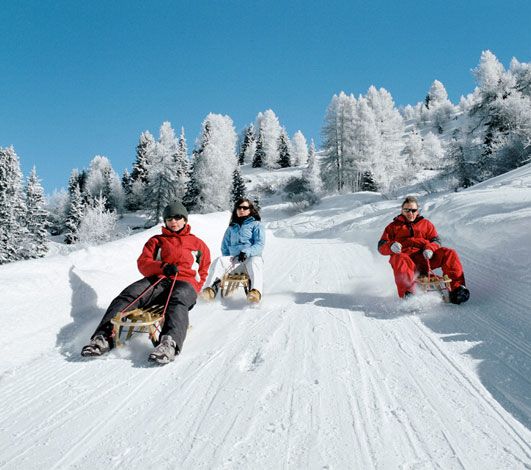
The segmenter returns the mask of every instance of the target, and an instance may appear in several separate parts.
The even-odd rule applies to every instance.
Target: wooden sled
[[[250,285],[250,280],[249,276],[245,273],[230,273],[223,276],[221,280],[220,286],[220,290],[222,298],[232,295],[239,287],[243,287],[246,297],[248,293]]]
[[[416,279],[416,283],[422,291],[426,292],[430,292],[435,291],[440,292],[442,297],[445,302],[449,302],[450,283],[453,281],[446,275],[441,276],[432,272],[425,275],[420,276]]]
[[[127,332],[125,340],[129,340],[134,333],[147,333],[154,346],[157,346],[162,325],[163,319],[162,314],[164,309],[164,305],[156,305],[143,309],[137,308],[123,314],[116,315],[111,321],[114,326],[114,340],[116,348],[122,344],[120,337],[123,331],[127,329]]]

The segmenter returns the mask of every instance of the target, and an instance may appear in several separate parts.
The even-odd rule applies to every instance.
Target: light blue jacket
[[[251,216],[244,220],[241,226],[235,222],[227,228],[222,242],[221,249],[223,256],[237,256],[240,252],[244,252],[249,256],[261,256],[265,242],[265,231],[260,221]]]

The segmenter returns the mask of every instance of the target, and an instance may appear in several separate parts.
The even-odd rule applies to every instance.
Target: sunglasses
[[[416,213],[418,210],[419,209],[407,208],[403,208],[402,210],[407,213]]]
[[[238,206],[237,209],[240,210],[249,210],[250,208],[250,206]]]
[[[183,215],[177,214],[179,215],[176,215],[165,218],[165,221],[169,221],[168,222],[173,220],[177,221],[181,220],[185,218]]]

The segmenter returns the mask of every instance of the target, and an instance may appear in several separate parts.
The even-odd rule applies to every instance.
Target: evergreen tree
[[[181,134],[177,146],[177,150],[173,158],[176,169],[176,179],[175,183],[176,189],[176,199],[182,200],[186,192],[190,174],[190,166],[186,141],[184,133],[184,128],[181,128]]]
[[[86,209],[84,217],[82,219],[76,234],[79,242],[92,245],[100,244],[111,240],[118,218],[116,212],[108,208],[109,205],[102,194],[100,194],[92,200],[90,205]]]
[[[291,161],[293,166],[297,166],[306,165],[308,158],[308,148],[306,140],[302,132],[300,130],[294,133],[292,140]]]
[[[237,164],[235,149],[237,137],[230,117],[210,113],[203,122],[202,131],[199,141],[199,148],[195,153],[190,187],[196,192],[195,196],[188,193],[185,200],[192,210],[202,213],[229,209],[231,205],[232,174]]]
[[[262,160],[262,166],[268,169],[278,168],[279,154],[278,145],[278,141],[281,131],[281,127],[278,118],[270,108],[264,112],[258,114],[256,127],[259,129],[259,137],[261,140],[263,154],[261,158]]]
[[[255,153],[256,147],[254,126],[251,124],[244,129],[244,135],[243,139],[238,156],[238,161],[239,165],[243,165],[252,159]]]
[[[96,155],[91,162],[85,183],[84,194],[88,200],[94,199],[101,194],[105,197],[109,208],[119,212],[123,209],[124,199],[124,195],[121,182],[119,177],[113,169],[108,158],[98,155]]]
[[[322,192],[322,182],[320,174],[320,168],[316,153],[315,146],[313,139],[312,138],[310,145],[308,156],[308,160],[307,167],[303,170],[302,174],[303,178],[308,181],[308,185],[311,191],[316,195]]]
[[[48,250],[47,241],[48,214],[45,208],[44,190],[37,176],[35,167],[33,167],[28,179],[26,189],[26,225],[28,232],[28,239],[26,245],[27,253],[25,257],[32,258],[36,258],[43,257]]]
[[[233,174],[231,194],[231,198],[234,203],[240,199],[246,197],[246,192],[247,192],[245,183],[241,175],[239,167],[235,167]]]
[[[139,180],[143,183],[147,183],[148,179],[148,155],[152,146],[154,145],[155,141],[152,135],[149,131],[146,131],[141,134],[138,144],[136,148],[136,158],[131,175],[132,180],[135,181]]]
[[[23,216],[25,213],[25,206],[22,187],[22,174],[18,157],[13,147],[4,148],[0,147],[0,264],[4,264],[12,261],[22,259],[24,247],[23,245],[28,233],[23,220]]]
[[[66,234],[64,240],[66,244],[73,244],[77,242],[78,238],[77,232],[84,215],[85,204],[81,193],[78,176],[79,174],[77,170],[73,170],[70,177],[68,190],[70,202],[67,217],[65,224],[66,230]]]
[[[354,148],[354,133],[356,117],[356,100],[352,95],[348,96],[343,92],[338,95],[334,95],[327,109],[324,125],[322,130],[323,140],[323,148],[322,177],[326,189],[332,191],[352,190],[350,185],[355,179],[351,177],[356,173],[353,160]]]
[[[278,152],[279,156],[278,165],[282,168],[286,168],[291,166],[290,145],[288,137],[286,131],[282,127],[280,135],[278,139]]]
[[[258,137],[256,141],[256,145],[255,150],[252,166],[254,168],[261,168],[263,165],[265,154],[263,147],[263,141],[261,132],[259,129]]]
[[[126,168],[123,173],[121,182],[122,184],[122,189],[124,194],[124,198],[125,202],[124,205],[127,210],[136,210],[135,205],[132,200],[133,188],[133,180],[128,170]]]

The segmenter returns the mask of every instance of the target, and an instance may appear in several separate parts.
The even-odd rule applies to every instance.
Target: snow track
[[[323,222],[309,216],[305,234],[304,219],[296,218],[297,238],[281,238],[268,231],[265,290],[262,304],[249,307],[242,295],[209,304],[199,303],[191,313],[191,327],[182,352],[175,362],[161,368],[146,361],[151,347],[146,337],[133,338],[126,346],[100,359],[86,360],[77,355],[114,292],[96,267],[95,257],[104,255],[107,263],[135,255],[144,239],[107,248],[94,249],[90,256],[75,255],[72,269],[57,267],[62,274],[49,288],[58,292],[54,308],[71,299],[72,305],[53,318],[62,328],[13,363],[4,361],[0,378],[0,469],[166,468],[170,469],[349,468],[467,469],[531,468],[531,384],[528,307],[531,303],[525,270],[514,275],[514,265],[496,260],[484,262],[480,251],[459,246],[473,298],[463,306],[446,305],[430,295],[408,303],[396,299],[389,267],[367,242],[377,239],[385,216],[379,208],[373,233],[361,230],[347,237],[343,231],[354,223],[342,220],[338,238],[324,237]],[[32,330],[46,337],[52,330],[33,318]],[[9,344],[24,347],[25,336],[15,334]],[[18,275],[14,267],[5,270],[10,279]],[[215,232],[208,244],[215,245],[221,235]],[[282,221],[271,224],[288,234]],[[70,272],[67,288],[60,284]],[[208,226],[207,215],[197,226]],[[315,238],[314,227],[319,227],[321,238]],[[500,290],[500,279],[509,286]]]

